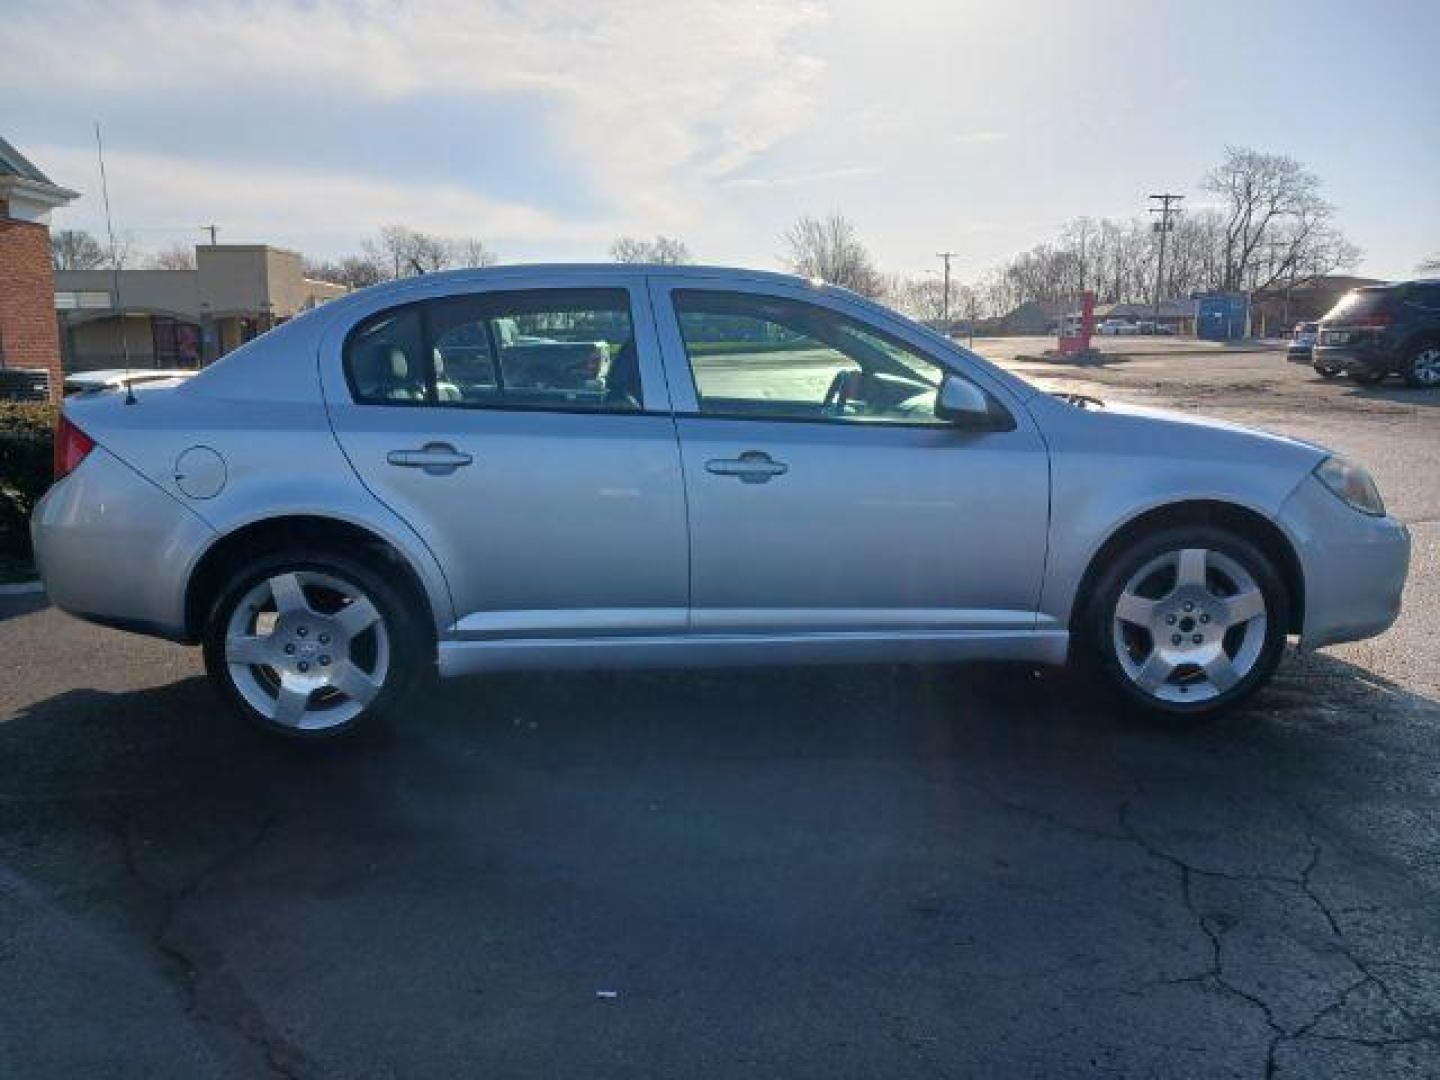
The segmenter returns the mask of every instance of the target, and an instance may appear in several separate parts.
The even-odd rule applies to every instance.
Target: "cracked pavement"
[[[1379,641],[1286,658],[1274,686],[1246,710],[1207,725],[1173,729],[1124,716],[1081,675],[1003,666],[501,676],[429,688],[390,724],[335,748],[276,746],[231,722],[203,681],[193,651],[83,625],[28,597],[0,600],[0,1074],[17,1076],[310,1077],[633,1075],[1256,1077],[1430,1077],[1440,1074],[1440,652],[1426,629],[1436,615],[1440,478],[1414,464],[1437,457],[1440,410],[1395,388],[1369,398],[1258,353],[1213,360],[1202,375],[1178,356],[1040,374],[1086,392],[1190,403],[1223,416],[1325,437],[1374,468],[1395,511],[1414,524],[1417,560],[1401,624]]]

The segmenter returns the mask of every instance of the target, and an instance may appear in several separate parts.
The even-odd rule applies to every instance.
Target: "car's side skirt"
[[[971,660],[1024,661],[1046,664],[1064,664],[1070,637],[1064,629],[888,633],[867,631],[799,634],[683,634],[644,636],[451,641],[440,642],[438,653],[439,674],[444,678],[502,670],[692,667],[891,662],[933,662]]]

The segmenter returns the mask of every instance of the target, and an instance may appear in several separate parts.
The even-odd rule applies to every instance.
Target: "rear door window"
[[[356,401],[368,404],[428,404],[451,407],[617,411],[640,411],[643,393],[628,292],[623,289],[540,289],[470,294],[424,301],[376,314],[356,326],[345,346],[346,374]]]

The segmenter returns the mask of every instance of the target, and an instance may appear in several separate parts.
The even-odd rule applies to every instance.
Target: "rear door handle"
[[[387,453],[387,462],[394,467],[419,468],[431,475],[447,475],[457,468],[470,465],[474,460],[472,455],[443,442],[431,442],[416,450],[394,450]]]
[[[714,459],[707,461],[705,467],[708,472],[716,475],[738,477],[743,483],[752,484],[766,483],[776,476],[785,474],[788,470],[788,465],[774,460],[766,453],[759,451],[747,451],[732,459]]]

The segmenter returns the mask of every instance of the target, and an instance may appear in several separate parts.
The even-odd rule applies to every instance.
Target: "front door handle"
[[[759,451],[746,451],[734,459],[714,459],[707,461],[705,467],[708,472],[717,475],[738,477],[743,483],[752,484],[766,483],[774,477],[788,472],[788,465],[774,460],[766,453]]]
[[[431,442],[416,450],[394,450],[387,453],[387,462],[392,466],[423,469],[428,475],[447,475],[454,472],[456,468],[472,464],[473,456],[442,442]]]

